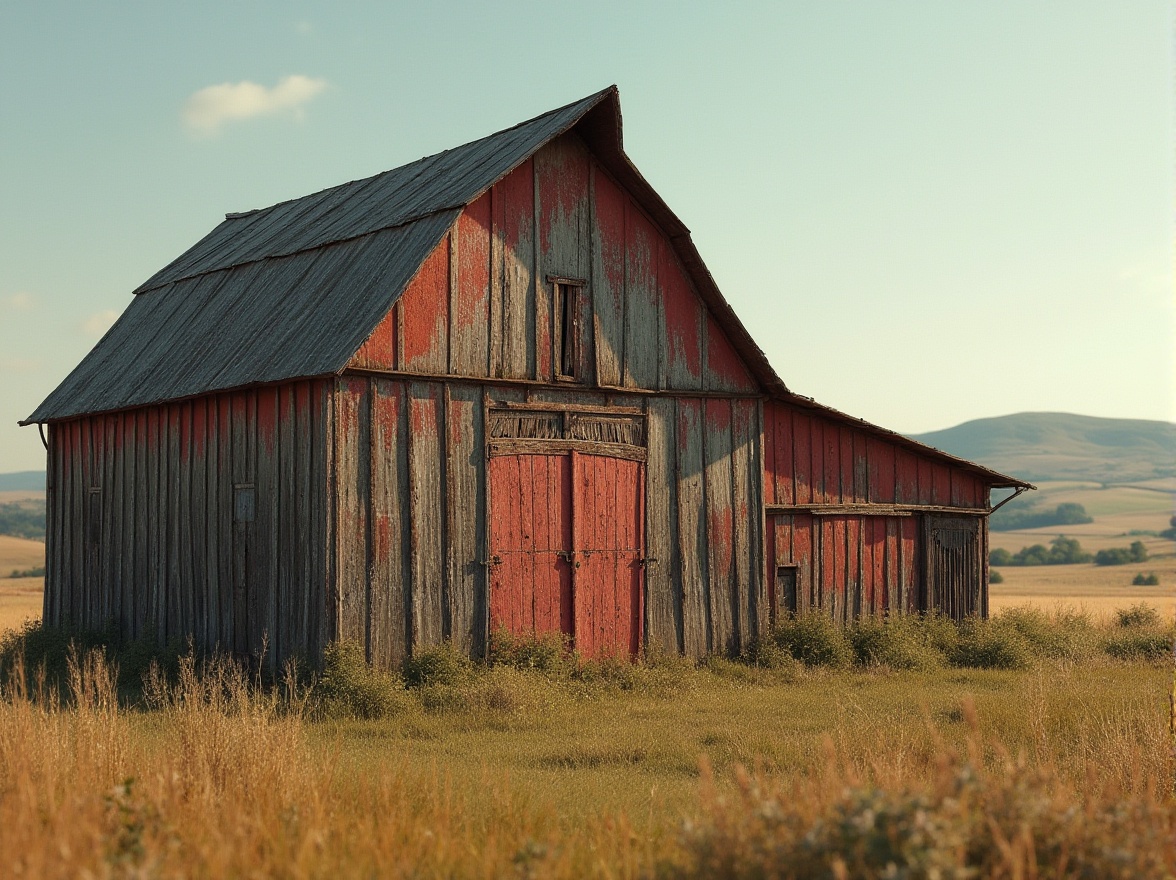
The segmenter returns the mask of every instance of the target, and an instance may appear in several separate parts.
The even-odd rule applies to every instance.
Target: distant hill
[[[46,471],[26,471],[4,474],[0,474],[0,491],[43,491],[46,487]]]
[[[948,429],[912,436],[915,440],[1031,482],[1069,480],[1122,483],[1176,476],[1176,424],[1159,421],[1101,418],[1061,413],[1020,413],[1012,415],[970,421]]]

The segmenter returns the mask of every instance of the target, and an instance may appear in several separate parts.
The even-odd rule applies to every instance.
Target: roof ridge
[[[225,220],[244,218],[294,202],[307,199],[345,187],[371,180],[396,172],[402,171],[418,164],[502,135],[539,121],[544,118],[560,113],[576,105],[598,100],[609,93],[617,91],[618,87],[614,84],[597,92],[499,130],[452,147],[422,156],[416,159],[365,177],[356,178],[315,191],[260,207],[225,214]]]

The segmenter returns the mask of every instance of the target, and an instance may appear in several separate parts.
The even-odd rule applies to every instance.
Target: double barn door
[[[644,466],[643,462],[570,450],[543,454],[497,454],[490,458],[490,628],[518,636],[562,632],[583,657],[632,656],[639,652],[642,639],[644,530]]]

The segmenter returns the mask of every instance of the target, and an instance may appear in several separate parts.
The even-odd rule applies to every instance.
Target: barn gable
[[[549,142],[464,210],[348,366],[354,368],[552,383],[558,379],[556,357],[562,315],[558,315],[560,281],[582,282],[575,323],[579,332],[577,384],[605,388],[758,393],[760,387],[678,258],[671,239],[573,131]]]
[[[490,357],[489,374],[505,378],[542,374],[546,366],[543,297],[536,297],[533,280],[543,284],[542,263],[559,244],[583,199],[565,177],[557,149],[534,158],[543,147],[573,128],[604,168],[665,234],[658,248],[634,226],[632,248],[626,238],[625,274],[661,265],[660,247],[671,249],[710,311],[706,326],[722,330],[706,348],[718,361],[728,362],[735,347],[762,388],[787,391],[714,284],[683,226],[622,152],[619,102],[615,86],[606,90],[496,134],[372,177],[259,210],[230,215],[202,240],[138,287],[132,304],[84,360],[22,424],[42,423],[257,385],[341,373],[415,278],[440,274],[438,244],[477,224],[480,196],[501,180],[498,214],[488,219],[504,252],[503,266],[517,273],[503,280],[503,308],[488,307],[494,331],[506,341]],[[619,327],[615,310],[603,336],[616,340],[636,335],[654,320],[647,297],[633,295]],[[435,371],[450,356],[424,328],[396,355]],[[456,366],[468,368],[482,328],[454,322]],[[643,386],[654,368],[634,354],[616,385]],[[603,378],[611,380],[616,352],[605,348]],[[554,185],[563,200],[536,200],[536,181],[542,194]],[[458,315],[474,313],[477,303],[458,303]],[[457,259],[477,260],[477,253],[457,247]],[[602,272],[619,272],[605,255]],[[522,313],[516,306],[519,295],[532,307]],[[408,320],[425,324],[430,316],[413,314]],[[642,289],[642,277],[633,275],[633,292]],[[479,209],[489,210],[493,194]],[[641,212],[625,210],[626,219]]]

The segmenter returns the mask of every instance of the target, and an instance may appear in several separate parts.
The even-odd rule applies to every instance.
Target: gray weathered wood
[[[706,526],[706,512],[704,494],[704,478],[702,401],[694,399],[679,399],[677,403],[676,458],[679,557],[682,595],[682,617],[683,649],[688,656],[700,657],[711,651]]]
[[[408,386],[409,440],[409,505],[411,520],[411,535],[410,558],[413,622],[413,649],[439,644],[443,636],[443,596],[445,572],[442,541],[442,518],[444,514],[444,489],[442,468],[437,466],[440,459],[441,399],[442,393],[440,384],[413,383]]]

